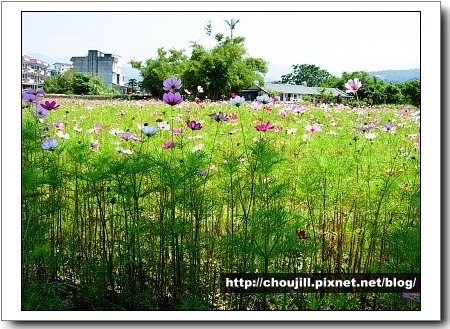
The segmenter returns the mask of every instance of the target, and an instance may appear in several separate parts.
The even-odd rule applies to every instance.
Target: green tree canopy
[[[282,83],[285,83],[298,85],[302,84],[306,82],[308,86],[322,86],[327,79],[331,77],[331,74],[325,70],[321,69],[318,66],[310,64],[293,65],[293,72],[285,75],[281,76]]]
[[[245,37],[231,37],[216,36],[217,45],[210,50],[206,50],[202,45],[196,42],[190,42],[191,54],[189,58],[183,52],[172,49],[166,52],[162,47],[158,51],[158,56],[153,59],[148,59],[145,63],[134,61],[129,62],[133,67],[140,70],[143,79],[142,83],[153,96],[160,98],[163,93],[162,82],[170,76],[176,76],[182,79],[183,88],[194,92],[200,84],[204,89],[204,93],[198,96],[215,100],[228,97],[231,92],[238,92],[251,86],[256,81],[263,83],[263,74],[268,72],[267,62],[260,58],[255,58],[248,56],[247,51],[244,45]]]

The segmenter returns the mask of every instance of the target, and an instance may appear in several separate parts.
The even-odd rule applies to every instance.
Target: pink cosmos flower
[[[280,132],[284,129],[280,126],[274,126],[274,131],[276,132]]]
[[[254,109],[252,110],[257,110],[261,108],[262,105],[259,103],[255,101],[250,104],[250,108]]]
[[[267,123],[256,125],[255,127],[257,131],[264,131],[264,132],[268,130],[274,129],[274,126],[269,122],[271,121],[267,121]]]
[[[58,128],[56,129],[60,130],[64,128],[64,124],[61,121],[57,120],[53,122],[53,124],[55,128]]]
[[[311,125],[310,124],[306,126],[305,125],[306,130],[310,132],[314,132],[321,131],[321,126],[319,124],[315,124]]]
[[[347,87],[346,93],[351,93],[355,94],[362,85],[361,81],[357,78],[353,78],[355,79],[349,79],[345,85],[346,89]]]
[[[176,144],[172,141],[170,140],[168,141],[167,141],[162,144],[162,148],[164,149],[168,149],[174,146]]]
[[[177,135],[181,134],[183,133],[183,129],[181,128],[173,128],[172,130],[172,134]]]
[[[233,112],[230,116],[230,120],[234,121],[238,119],[238,115],[234,113]]]

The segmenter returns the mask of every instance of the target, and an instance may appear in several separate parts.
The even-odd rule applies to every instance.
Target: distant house
[[[22,89],[33,87],[33,88],[42,87],[45,79],[50,76],[50,64],[44,61],[29,56],[23,55],[22,58]]]
[[[69,60],[73,63],[73,69],[79,72],[92,75],[93,76],[97,76],[103,80],[107,86],[125,92],[126,90],[126,86],[124,82],[125,78],[121,73],[122,64],[122,60],[121,56],[102,52],[97,50],[89,50],[87,56],[79,57],[73,57]]]
[[[279,101],[303,101],[303,96],[307,95],[310,96],[313,101],[316,99],[322,89],[323,88],[317,87],[308,87],[305,83],[301,85],[280,84],[276,83],[265,83],[264,87],[256,86],[256,85],[242,91],[242,96],[244,96],[246,100],[254,101],[256,97],[263,94],[267,94],[274,91],[279,93]],[[335,98],[339,96],[343,99],[347,98],[351,98],[354,96],[349,95],[342,91],[337,88],[325,88],[325,91],[332,93]]]
[[[53,75],[61,74],[73,68],[73,65],[70,63],[63,63],[55,62],[57,63],[53,63],[53,69],[51,72],[52,76]]]

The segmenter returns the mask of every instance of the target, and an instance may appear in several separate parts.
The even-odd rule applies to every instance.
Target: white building
[[[38,87],[42,87],[43,83],[46,78],[50,76],[50,64],[46,62],[26,55],[22,55],[22,89],[27,88],[34,87],[34,88]]]
[[[53,63],[53,72],[55,72],[57,74],[61,74],[73,68],[73,65],[69,63],[62,63],[56,62],[58,63]]]

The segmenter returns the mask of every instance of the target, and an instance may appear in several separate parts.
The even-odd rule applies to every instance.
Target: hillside
[[[384,82],[389,83],[389,82],[396,83],[402,83],[406,81],[411,80],[418,78],[420,78],[420,70],[418,69],[411,69],[407,70],[389,70],[377,71],[373,71],[367,72],[372,76],[374,76],[379,78],[383,80]]]

